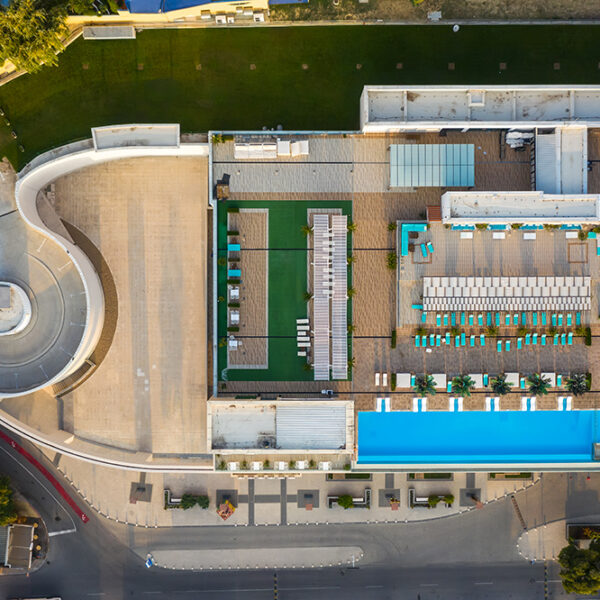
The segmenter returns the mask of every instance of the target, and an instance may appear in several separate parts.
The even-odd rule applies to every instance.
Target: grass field
[[[314,379],[312,372],[303,369],[306,359],[297,356],[296,337],[296,319],[307,317],[307,302],[302,298],[307,286],[307,241],[300,227],[307,223],[307,208],[338,208],[351,217],[351,201],[328,202],[278,201],[228,201],[226,205],[244,208],[269,208],[268,301],[269,369],[228,369],[227,379],[233,381],[301,381]],[[218,224],[219,256],[226,256],[226,213],[225,204],[218,204]],[[219,339],[226,335],[227,319],[227,302],[220,302],[218,310]],[[218,295],[226,298],[226,267],[218,267]],[[227,366],[227,348],[222,346],[219,350],[219,374]],[[351,248],[351,234],[348,234],[348,247]]]
[[[309,129],[350,130],[358,128],[358,100],[364,84],[520,84],[600,83],[598,26],[532,26],[462,27],[456,35],[449,26],[338,26],[320,27],[172,30],[141,31],[136,40],[104,41],[76,41],[61,56],[58,68],[46,68],[34,76],[26,75],[0,88],[0,103],[11,123],[9,128],[0,120],[0,152],[19,167],[42,151],[73,140],[88,137],[92,126],[133,122],[180,122],[184,132],[218,129],[258,129],[282,124],[285,129]],[[9,135],[13,128],[20,138],[15,142]],[[507,62],[507,71],[499,71],[499,62]],[[19,142],[26,150],[21,155],[16,148]],[[560,70],[553,69],[554,62],[560,62]],[[450,62],[455,64],[455,70],[447,69]]]

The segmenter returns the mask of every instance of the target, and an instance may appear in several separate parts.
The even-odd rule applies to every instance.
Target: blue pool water
[[[595,411],[548,411],[526,412],[507,411],[495,412],[430,412],[422,413],[400,412],[362,412],[358,414],[358,464],[416,464],[431,463],[448,464],[471,463],[551,463],[590,462],[592,458],[592,444],[597,441]]]

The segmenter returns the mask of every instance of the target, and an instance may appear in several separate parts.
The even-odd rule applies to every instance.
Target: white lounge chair
[[[384,402],[384,398],[376,398],[376,412],[382,412],[383,410]]]
[[[237,462],[228,462],[227,465],[227,467],[229,471],[235,471],[239,470],[239,463]]]
[[[526,397],[522,397],[521,400],[521,411],[527,411],[527,404],[528,398]]]
[[[327,461],[322,461],[324,462],[319,462],[319,470],[327,471],[331,470],[331,462]]]
[[[492,398],[488,397],[486,397],[485,400],[485,409],[487,412],[491,411]]]
[[[382,374],[382,383],[383,387],[387,387],[388,383],[388,376],[387,372]]]
[[[427,399],[428,398],[425,397],[421,398],[421,410],[422,412],[426,412],[427,410]]]
[[[458,403],[458,409],[457,407],[458,412],[462,412],[463,410],[463,406],[464,398],[460,397],[458,399],[457,397]]]
[[[381,377],[379,372],[376,372],[375,375],[375,385],[377,388],[380,384],[380,377]]]
[[[450,412],[454,412],[455,410],[455,399],[454,397],[450,397],[448,400],[448,409]]]
[[[253,461],[251,464],[251,470],[254,471],[258,471],[262,470],[263,466],[263,462],[261,461]]]
[[[536,409],[536,397],[531,397],[530,400],[530,411],[535,411]]]
[[[412,401],[412,412],[418,412],[419,408],[419,398],[414,397]]]
[[[283,461],[278,461],[276,462],[275,463],[275,469],[279,471],[283,471],[287,470],[289,464]]]
[[[385,410],[385,412],[391,412],[391,398],[387,397],[388,398],[384,398]]]

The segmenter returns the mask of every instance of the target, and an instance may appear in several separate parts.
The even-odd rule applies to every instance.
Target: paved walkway
[[[373,473],[370,480],[328,480],[325,473],[309,473],[293,478],[255,478],[233,477],[229,473],[183,474],[138,473],[104,468],[62,456],[54,461],[81,496],[94,509],[107,518],[143,527],[244,526],[259,526],[304,525],[330,523],[395,523],[439,519],[474,510],[476,504],[469,498],[472,492],[484,505],[535,485],[536,480],[491,480],[483,473],[456,473],[451,480],[410,480],[406,473]],[[169,489],[175,499],[186,493],[208,495],[211,507],[207,511],[197,507],[187,510],[174,509],[164,510],[164,489]],[[417,496],[452,494],[456,499],[450,509],[442,503],[433,509],[411,508],[408,504],[408,489],[414,489]],[[366,489],[371,489],[371,508],[346,510],[338,507],[328,508],[327,497],[344,494],[362,498]],[[235,513],[225,522],[215,513],[216,502],[226,494],[237,507]],[[401,500],[397,510],[392,510],[389,501],[390,496]]]

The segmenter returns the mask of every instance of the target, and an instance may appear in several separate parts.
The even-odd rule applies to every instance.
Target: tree
[[[209,497],[204,495],[199,495],[201,496],[197,496],[197,503],[200,508],[204,509],[208,509],[210,504]]]
[[[539,396],[548,394],[548,390],[550,383],[550,379],[546,378],[539,374],[531,374],[527,380],[530,393],[535,396]]]
[[[569,377],[565,380],[565,386],[567,390],[575,396],[584,395],[588,390],[586,375],[582,373],[574,374]]]
[[[58,62],[57,54],[64,49],[62,39],[69,33],[65,22],[68,5],[41,6],[38,0],[13,0],[8,7],[0,10],[0,60],[9,59],[17,68],[32,72],[39,70],[43,64],[50,66],[56,66]]]
[[[355,263],[356,260],[354,256],[348,256],[347,259],[347,264],[350,265],[354,263]]]
[[[355,290],[353,287],[349,287],[351,288],[348,288],[347,293],[348,298],[352,298],[355,294]]]
[[[347,510],[348,509],[353,508],[354,505],[353,500],[351,495],[346,494],[344,495],[340,495],[337,500],[337,505]]]
[[[488,326],[486,330],[486,334],[490,337],[494,337],[498,336],[499,330],[497,326],[491,325],[492,326]]]
[[[593,594],[600,590],[600,540],[595,539],[590,542],[589,549],[579,549],[572,543],[562,549],[559,554],[558,561],[562,568],[559,574],[562,580],[564,590],[568,593],[579,594]]]
[[[438,495],[433,494],[428,497],[428,504],[430,508],[435,508],[439,503],[441,499],[439,495]]]
[[[475,387],[475,383],[469,375],[465,375],[455,377],[452,381],[452,392],[457,395],[463,397],[471,397],[471,390]]]
[[[351,232],[355,232],[357,229],[357,224],[352,222],[348,222],[347,229]]]
[[[419,396],[436,395],[436,383],[433,376],[425,374],[425,375],[415,377],[415,383],[413,387],[415,393]]]
[[[313,227],[308,225],[309,224],[304,224],[306,225],[302,225],[301,228],[302,233],[306,236],[312,235],[313,231]]]
[[[304,301],[308,302],[313,298],[313,294],[311,292],[307,291],[306,290],[303,294],[303,297]]]
[[[392,231],[392,232],[397,230],[397,223],[395,222],[392,222],[388,223],[388,231]]]
[[[491,380],[491,386],[493,391],[496,395],[501,396],[510,393],[512,386],[509,382],[506,381],[506,374],[501,374]]]
[[[10,479],[6,476],[0,476],[0,526],[5,526],[15,522],[17,518],[17,514],[13,497],[13,491],[10,485]]]

